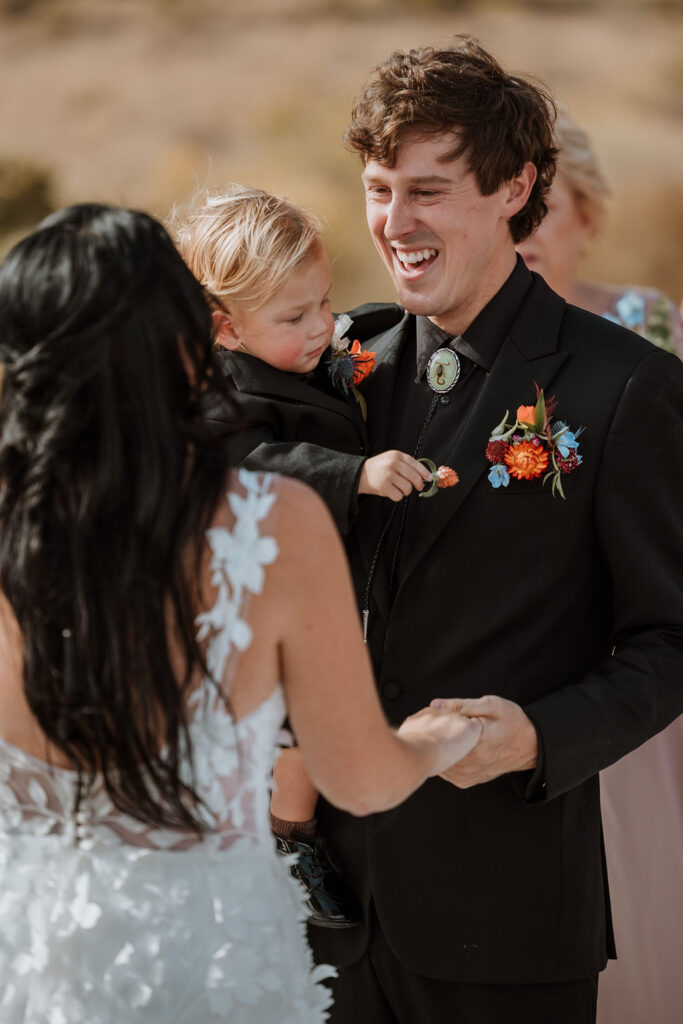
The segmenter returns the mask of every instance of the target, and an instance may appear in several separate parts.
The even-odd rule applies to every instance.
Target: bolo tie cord
[[[399,508],[401,517],[397,536],[393,551],[389,582],[389,590],[391,595],[393,589],[399,551],[407,516],[409,494],[398,503],[394,503],[380,534],[371,562],[364,593],[362,615],[363,637],[366,644],[368,635],[370,595],[375,578],[380,555],[386,538]],[[413,455],[415,459],[419,457],[426,433],[439,403],[440,395],[436,392],[432,398],[427,414],[421,428]]]

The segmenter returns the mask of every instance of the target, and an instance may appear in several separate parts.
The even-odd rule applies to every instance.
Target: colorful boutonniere
[[[432,485],[427,489],[420,492],[418,496],[424,498],[433,496],[438,490],[451,487],[455,485],[459,482],[459,475],[451,468],[443,465],[438,467],[432,460],[422,457],[417,460],[425,465],[432,474]]]
[[[488,478],[494,488],[507,487],[511,476],[519,480],[530,480],[543,476],[543,483],[552,478],[552,494],[558,493],[565,498],[561,477],[571,472],[581,464],[582,456],[578,454],[578,438],[583,428],[573,432],[564,421],[552,419],[557,403],[554,397],[546,402],[543,390],[536,385],[537,399],[535,406],[518,406],[514,423],[508,423],[508,411],[500,424],[492,431],[486,450],[486,457],[492,464]]]
[[[331,381],[336,388],[346,395],[351,392],[358,403],[364,420],[367,418],[367,406],[364,396],[356,389],[358,385],[367,378],[374,368],[376,355],[373,351],[361,351],[360,341],[356,340],[351,343],[344,336],[352,323],[351,317],[344,314],[337,318],[331,345],[332,353],[327,365]]]

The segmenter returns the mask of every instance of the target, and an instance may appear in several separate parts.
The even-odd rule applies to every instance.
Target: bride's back
[[[161,225],[145,214],[99,206],[78,206],[56,213],[13,249],[0,267],[0,359],[4,368],[0,429],[0,654],[4,662],[0,734],[11,743],[76,771],[82,796],[97,775],[117,808],[152,824],[200,831],[196,795],[177,771],[187,742],[187,700],[207,668],[194,623],[201,606],[202,566],[206,550],[205,532],[225,501],[229,465],[224,442],[214,435],[201,410],[220,388],[220,375],[214,373],[211,314],[201,288],[187,269]]]
[[[57,213],[12,251],[0,267],[0,359],[4,367],[0,438],[0,1017],[9,1024],[215,1021],[321,1023],[330,996],[311,973],[311,956],[301,936],[302,898],[274,850],[268,827],[269,778],[285,710],[278,661],[283,583],[277,557],[288,531],[279,527],[279,481],[230,469],[224,442],[213,434],[202,409],[219,397],[220,375],[213,373],[211,315],[203,294],[160,225],[144,214],[88,205]]]

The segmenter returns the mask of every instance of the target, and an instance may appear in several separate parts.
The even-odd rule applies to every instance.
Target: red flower
[[[572,449],[566,457],[562,457],[558,452],[555,456],[557,466],[564,475],[571,472],[579,465],[579,457],[576,451]]]
[[[486,456],[491,463],[500,464],[504,462],[506,452],[508,451],[509,445],[506,441],[495,440],[488,443],[486,450]]]
[[[355,387],[367,378],[374,368],[376,359],[376,353],[372,351],[361,351],[360,341],[355,340],[350,347],[349,354],[353,363],[353,374],[352,383]]]

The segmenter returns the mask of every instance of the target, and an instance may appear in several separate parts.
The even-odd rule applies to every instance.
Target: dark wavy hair
[[[395,167],[399,146],[409,135],[428,136],[451,132],[458,136],[450,158],[464,157],[477,180],[482,195],[490,195],[518,175],[529,160],[537,168],[537,178],[526,205],[508,221],[514,243],[521,242],[536,229],[547,212],[546,197],[554,176],[557,153],[552,132],[557,110],[550,94],[540,85],[510,74],[471,36],[460,35],[457,45],[443,49],[425,47],[407,52],[396,51],[376,69],[373,77],[357,101],[343,139],[351,149],[359,153],[365,163],[371,158],[388,167]]]
[[[195,638],[200,558],[204,531],[224,489],[228,468],[227,444],[213,433],[203,412],[206,396],[221,390],[221,375],[214,363],[211,314],[202,289],[183,262],[162,225],[144,213],[98,205],[76,205],[56,213],[15,246],[0,265],[0,360],[4,365],[0,419],[0,581],[22,631],[25,697],[47,738],[65,753],[78,774],[77,804],[100,772],[114,805],[140,820],[165,827],[202,831],[198,800],[190,781],[182,782],[179,766],[189,746],[185,705],[187,687],[206,667]]]

